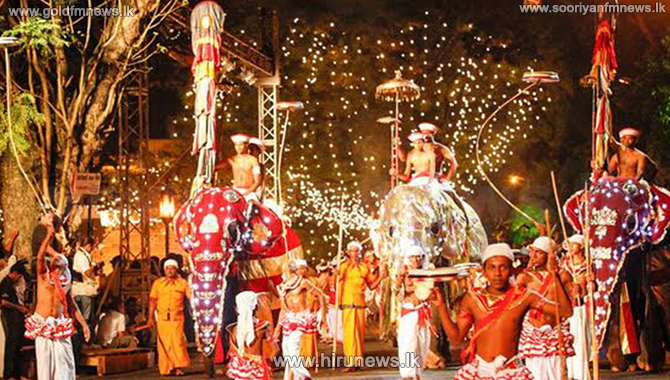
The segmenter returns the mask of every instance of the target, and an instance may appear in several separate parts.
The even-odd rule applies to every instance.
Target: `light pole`
[[[167,256],[169,253],[169,229],[171,222],[174,217],[175,212],[175,208],[174,197],[169,193],[165,193],[162,198],[160,204],[160,215],[163,222],[165,226],[165,255]]]

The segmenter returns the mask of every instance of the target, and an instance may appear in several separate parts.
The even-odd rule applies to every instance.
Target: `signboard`
[[[81,195],[100,195],[101,179],[101,173],[76,173],[74,180],[74,189],[76,194]]]

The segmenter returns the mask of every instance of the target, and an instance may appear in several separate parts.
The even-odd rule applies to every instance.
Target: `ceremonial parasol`
[[[417,100],[420,96],[420,87],[410,80],[403,79],[400,71],[396,71],[396,77],[377,86],[376,91],[376,98],[388,102],[395,102],[395,117],[391,129],[391,170],[394,174],[391,178],[391,188],[395,187],[396,181],[396,173],[399,167],[399,157],[398,153],[399,135],[399,103]]]

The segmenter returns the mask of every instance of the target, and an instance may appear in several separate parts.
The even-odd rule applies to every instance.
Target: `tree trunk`
[[[8,148],[3,155],[0,165],[0,203],[3,213],[3,226],[4,236],[7,237],[11,230],[15,227],[19,229],[19,234],[14,246],[14,251],[19,258],[28,257],[32,257],[31,245],[32,237],[32,232],[37,222],[39,206],[32,190],[19,170],[18,166],[14,157]],[[34,159],[27,157],[22,157],[22,165],[26,168],[30,168]]]

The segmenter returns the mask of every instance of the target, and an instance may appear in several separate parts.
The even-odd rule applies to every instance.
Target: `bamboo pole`
[[[336,271],[335,298],[335,313],[334,328],[332,333],[333,337],[332,352],[333,358],[335,357],[337,348],[338,333],[339,327],[339,310],[340,276],[340,269],[342,258],[338,256],[340,256],[342,252],[343,248],[343,236],[344,232],[341,218],[338,222],[339,227],[338,236],[338,250],[336,255],[337,263]],[[342,198],[340,209],[340,219],[342,216],[342,212],[343,208],[344,198]]]
[[[585,255],[587,262],[587,278],[588,300],[589,306],[587,316],[588,316],[587,321],[590,322],[591,336],[591,352],[593,364],[593,380],[600,380],[599,366],[598,345],[595,327],[595,316],[594,293],[594,283],[590,281],[593,274],[590,247],[590,193],[588,189],[588,185],[585,185],[584,193],[586,198],[585,203],[585,217],[582,222],[584,231]]]
[[[561,327],[561,320],[559,312],[559,307],[558,303],[559,299],[559,285],[560,277],[556,277],[556,274],[551,274],[554,278],[554,285],[553,289],[555,302],[554,305],[555,320],[558,338],[558,351],[561,363],[560,370],[560,378],[564,379],[566,374],[565,367],[565,356],[562,348],[563,338]],[[548,209],[545,209],[545,220],[547,231],[549,231],[549,237],[551,242],[551,227]],[[559,265],[557,256],[554,250],[553,244],[549,244],[549,257],[554,259],[557,265]]]
[[[563,211],[557,188],[556,182],[555,175],[552,170],[551,173],[552,185],[558,213],[563,235],[564,241],[567,241],[568,237],[567,235],[567,231],[564,220]],[[587,345],[587,340],[582,338],[581,342],[581,346],[577,348],[580,349],[584,353],[585,353],[584,357],[589,356],[585,354],[588,353]],[[581,296],[576,297],[576,302],[578,309],[581,308],[582,304]],[[582,327],[584,328],[580,333],[586,338],[588,332],[584,330],[586,327],[585,322]],[[572,263],[572,267],[575,268],[574,256],[568,252],[568,254]],[[591,374],[586,370],[587,380],[591,380]],[[573,280],[573,286],[578,286],[574,282],[574,277]]]

